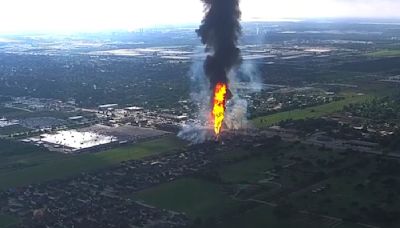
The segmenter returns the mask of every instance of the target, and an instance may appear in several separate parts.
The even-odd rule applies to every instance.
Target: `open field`
[[[300,194],[293,198],[293,202],[303,207],[307,207],[308,210],[313,211],[317,210],[322,213],[332,215],[330,216],[346,217],[351,208],[358,208],[367,207],[376,201],[377,196],[370,192],[362,192],[356,190],[356,186],[366,181],[366,177],[352,175],[350,178],[348,177],[331,178],[328,180],[322,182],[319,186],[323,186],[329,183],[330,189],[320,193],[312,193],[312,188],[306,189]],[[321,204],[326,206],[321,208]],[[312,187],[316,188],[317,186]]]
[[[223,227],[238,228],[247,227],[262,228],[266,227],[281,228],[327,228],[331,227],[344,228],[361,228],[363,227],[355,224],[337,222],[333,220],[311,217],[306,215],[298,214],[297,213],[287,217],[281,217],[277,216],[274,212],[274,208],[270,206],[264,205],[248,211],[240,216],[230,219],[223,220],[221,225],[220,223],[218,227]]]
[[[21,155],[17,157],[11,153],[9,158],[3,159],[0,163],[0,188],[7,188],[19,186],[72,176],[80,173],[108,167],[127,160],[141,159],[145,157],[178,149],[184,145],[182,141],[173,136],[166,136],[166,137],[111,150],[92,154],[66,155],[41,151],[43,152],[34,153],[40,149],[31,148],[31,153]]]
[[[19,109],[11,108],[0,106],[0,116],[3,117],[9,118],[10,117],[15,118],[17,116],[25,115],[30,113],[28,111]]]
[[[167,152],[172,150],[181,148],[185,146],[185,142],[174,136],[170,135],[158,139],[145,142],[134,145],[131,145],[113,149],[106,151],[94,154],[93,155],[97,158],[113,163],[117,163],[128,160],[135,160],[154,155]]]
[[[0,106],[0,117],[4,117],[14,119],[37,118],[35,117],[52,117],[62,119],[77,115],[77,113],[69,112],[49,111],[41,111],[35,112],[23,109],[16,108],[12,108],[4,107]]]
[[[200,218],[203,223],[194,226],[200,228],[221,227],[235,227],[239,228],[243,227],[262,228],[266,227],[283,228],[328,228],[333,226],[343,228],[361,228],[361,226],[339,222],[332,220],[318,218],[296,213],[288,217],[281,218],[274,213],[274,207],[266,205],[260,205],[247,211],[241,210],[241,214],[233,217],[223,218],[220,223],[215,223],[215,218],[238,209],[244,205],[242,202],[236,201],[223,191],[222,186],[198,179],[182,179],[157,186],[140,192],[134,195],[134,199],[139,200],[150,205],[162,208],[187,213],[191,219]]]
[[[397,195],[399,188],[398,162],[392,160],[378,161],[370,159],[370,161],[366,160],[345,173],[337,173],[329,178],[316,185],[298,192],[290,197],[290,201],[298,207],[306,208],[307,210],[343,218],[360,220],[370,224],[377,222],[385,224],[385,227],[391,228],[398,227],[398,209],[400,206]],[[331,186],[327,189],[317,194],[311,190],[321,186],[327,186]]]
[[[352,72],[369,73],[367,74],[376,73],[394,72],[398,72],[399,68],[400,58],[398,57],[392,57],[388,56],[386,57],[376,57],[365,60],[355,61],[350,61],[334,67],[333,69],[344,72]]]
[[[312,147],[297,145],[292,146],[286,143],[282,142],[281,146],[254,157],[221,166],[216,169],[221,181],[206,180],[201,177],[180,179],[141,191],[133,196],[133,198],[153,206],[187,213],[192,219],[201,218],[201,222],[194,227],[238,227],[311,228],[328,228],[332,227],[347,228],[359,228],[364,227],[358,225],[341,221],[337,219],[300,213],[301,209],[313,211],[311,207],[307,207],[307,198],[304,202],[296,198],[299,194],[290,195],[290,202],[297,200],[293,208],[292,214],[287,216],[278,215],[272,205],[281,199],[274,196],[280,191],[291,186],[299,192],[311,192],[315,183],[320,183],[320,180],[312,181],[312,174],[322,170],[327,173],[331,173],[335,170],[328,164],[341,163],[336,168],[349,166],[360,158],[356,155],[347,155],[349,161],[343,161],[345,155],[333,151],[323,150]],[[279,176],[270,183],[261,185],[259,181],[267,178],[265,171],[275,169],[274,173]],[[354,186],[350,183],[342,182],[343,188],[335,188],[333,195],[341,196]],[[337,214],[324,210],[316,212],[322,215],[337,216],[342,219],[345,214]],[[239,156],[241,151],[237,150],[234,155]],[[294,162],[294,157],[302,162]],[[242,151],[244,155],[249,155],[246,151]],[[213,218],[219,218],[217,224]],[[282,168],[274,168],[278,165]],[[298,187],[303,185],[308,187]],[[285,198],[289,196],[279,196]],[[249,203],[253,206],[248,207]],[[240,194],[237,193],[240,188]],[[259,200],[256,204],[255,200]]]
[[[274,163],[270,157],[263,157],[265,156],[259,158],[255,158],[236,163],[225,167],[219,171],[221,177],[224,181],[237,183],[244,182],[257,182],[265,177],[265,171],[274,168]]]
[[[385,57],[400,57],[400,50],[379,50],[379,51],[368,53],[367,56],[372,57],[380,58]]]
[[[360,88],[360,92],[367,94],[371,96],[380,97],[390,96],[394,96],[398,94],[400,86],[400,84],[392,83],[388,82],[374,81],[363,81],[361,82],[357,82]]]
[[[140,192],[134,195],[134,198],[138,200],[143,201],[148,204],[162,208],[183,212],[192,218],[200,217],[201,218],[207,218],[212,216],[219,215],[239,204],[228,197],[222,190],[222,187],[207,181],[196,179],[181,179],[175,181],[157,186]]]
[[[315,118],[334,113],[342,110],[344,106],[354,103],[359,103],[364,102],[372,98],[372,96],[366,95],[361,95],[349,94],[342,100],[322,105],[303,109],[298,109],[290,111],[278,113],[262,117],[257,118],[252,120],[252,123],[257,127],[264,127],[273,125],[285,120],[296,120],[310,118]]]
[[[28,131],[31,130],[20,125],[11,125],[13,126],[9,126],[0,128],[0,136],[2,135],[6,136],[12,134]]]
[[[0,228],[7,228],[18,223],[18,220],[12,217],[8,216],[0,215]]]

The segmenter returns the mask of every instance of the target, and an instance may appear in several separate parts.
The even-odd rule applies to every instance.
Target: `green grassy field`
[[[9,126],[0,128],[0,136],[3,135],[7,136],[11,134],[23,132],[25,132],[31,130],[20,125],[11,125],[13,126]]]
[[[268,158],[264,156],[259,158],[254,158],[223,167],[219,172],[221,177],[224,181],[237,183],[244,182],[256,182],[263,179],[265,176],[264,172],[274,167],[274,163],[269,156]]]
[[[44,117],[52,117],[61,119],[65,119],[69,117],[74,116],[81,113],[68,112],[50,111],[43,111],[35,112],[27,110],[15,108],[11,108],[5,107],[0,106],[0,117],[4,117],[12,119],[23,119],[27,118]]]
[[[11,225],[16,225],[18,222],[18,220],[13,217],[2,215],[0,215],[0,228],[7,228],[13,226]]]
[[[120,148],[93,154],[83,154],[72,156],[48,152],[32,152],[28,154],[22,154],[18,156],[11,155],[0,162],[0,188],[7,188],[19,186],[72,176],[83,172],[96,170],[117,164],[123,161],[138,159],[180,148],[185,144],[174,136],[167,136],[162,138]],[[15,164],[23,164],[17,165],[15,169]]]
[[[175,181],[157,186],[153,188],[147,189],[138,193],[133,196],[136,200],[139,200],[151,205],[166,209],[175,210],[175,211],[184,212],[192,218],[200,217],[201,218],[205,218],[221,214],[227,210],[239,204],[231,199],[222,190],[221,186],[206,181],[195,179],[181,179]]]
[[[221,227],[240,228],[244,227],[261,228],[269,227],[274,228],[326,228],[333,227],[329,221],[317,218],[313,218],[309,217],[299,214],[294,214],[289,217],[279,217],[274,214],[274,208],[266,205],[264,205],[248,211],[243,214],[232,219],[222,221],[222,223],[215,227]],[[340,228],[361,228],[363,227],[355,224],[350,224],[345,223],[334,226]]]
[[[298,189],[298,192],[285,196],[294,206],[295,210],[291,216],[279,217],[272,206],[260,204],[248,209],[243,209],[246,200],[253,199],[270,202],[274,202],[274,191],[278,189],[276,185],[282,184],[282,187],[297,186],[305,180],[310,180],[309,172],[303,172],[302,168],[312,173],[322,170],[328,173],[337,168],[352,166],[355,161],[359,161],[359,155],[346,155],[329,150],[323,151],[315,147],[290,144],[283,142],[277,147],[249,159],[223,165],[215,169],[221,178],[222,182],[212,182],[199,178],[186,178],[163,184],[141,191],[132,197],[147,204],[166,209],[187,213],[192,219],[201,218],[201,223],[195,226],[199,228],[220,227],[248,227],[261,228],[265,227],[284,228],[328,228],[332,227],[345,228],[361,228],[362,226],[345,222],[338,222],[328,219],[299,213],[300,210],[317,211],[318,214],[341,217],[345,217],[345,213],[338,213],[343,206],[349,207],[352,201],[357,200],[361,201],[365,197],[372,197],[371,194],[355,196],[354,184],[363,183],[369,173],[367,172],[360,177],[328,178],[321,182],[314,182],[322,186],[328,183],[332,186],[329,193],[333,201],[332,205],[321,207],[321,202],[329,195],[323,194],[317,198],[302,198],[306,194],[316,197],[315,193],[310,192],[315,188],[313,181],[308,187]],[[272,169],[277,165],[284,166],[292,163],[294,168],[283,168],[276,172],[279,176],[271,185],[259,185],[258,181],[266,178],[265,171]],[[341,163],[332,167],[323,164],[319,165],[317,161],[332,162],[336,160]],[[247,156],[249,154],[244,150],[236,149],[234,158],[240,157],[240,152]],[[218,218],[221,223],[210,224],[210,218]],[[301,161],[293,162],[292,157],[302,157]],[[236,196],[232,196],[239,189],[243,190]],[[250,188],[246,189],[246,183],[250,184]],[[373,203],[369,199],[366,203]],[[231,216],[224,217],[227,213]],[[347,161],[342,161],[345,157]],[[332,210],[328,207],[332,206]]]
[[[321,213],[344,218],[348,215],[349,211],[359,212],[359,208],[366,207],[385,200],[378,195],[372,191],[376,190],[372,187],[366,191],[356,190],[355,186],[358,184],[364,184],[368,179],[368,174],[370,174],[367,170],[363,170],[365,173],[349,175],[342,177],[333,177],[320,183],[321,186],[328,184],[331,186],[328,190],[316,194],[311,192],[312,188],[306,189],[298,194],[293,195],[290,201],[301,207],[306,208],[311,211],[317,211]],[[392,202],[398,207],[398,203]],[[329,202],[326,200],[329,199]]]
[[[191,218],[201,218],[204,223],[194,226],[200,228],[222,227],[239,228],[245,227],[260,228],[268,227],[279,228],[327,228],[331,227],[329,221],[313,218],[299,214],[295,214],[289,217],[281,218],[274,213],[274,208],[270,206],[264,205],[257,206],[253,209],[245,211],[239,215],[226,219],[222,219],[221,223],[215,224],[210,224],[206,222],[208,218],[215,218],[235,209],[238,209],[242,203],[231,198],[223,191],[222,186],[198,179],[182,179],[164,184],[139,192],[133,196],[134,199],[142,201],[147,204],[161,208],[182,212],[184,212]],[[344,223],[342,224],[337,224],[337,227],[344,228],[361,228],[361,226]]]
[[[259,184],[261,180],[271,177],[265,172],[276,168],[291,164],[299,163],[289,158],[293,156],[300,157],[304,160],[311,161],[307,169],[311,172],[316,172],[320,171],[327,172],[332,172],[334,168],[330,166],[321,165],[316,161],[320,160],[328,163],[340,159],[348,158],[344,161],[341,164],[333,167],[339,167],[353,164],[357,160],[357,156],[344,155],[334,152],[326,150],[320,150],[316,147],[299,145],[291,146],[282,142],[280,147],[277,147],[270,151],[267,151],[262,155],[230,164],[222,167],[218,169],[219,174],[224,182],[238,184]],[[296,172],[289,176],[283,174],[279,179],[274,181],[286,186],[296,184],[300,181],[308,177],[301,172]],[[279,159],[277,157],[279,153]]]
[[[6,118],[18,116],[23,115],[29,113],[29,112],[19,109],[9,108],[1,106],[0,107],[0,116],[2,117],[6,117]]]
[[[117,163],[128,160],[139,159],[153,155],[167,152],[176,149],[184,147],[186,144],[185,142],[174,136],[167,136],[162,138],[145,142],[135,145],[126,146],[94,154],[93,155],[97,158],[109,162],[113,163]]]
[[[285,120],[296,120],[310,118],[315,118],[334,113],[342,110],[344,106],[348,105],[352,103],[357,103],[364,102],[372,98],[372,96],[365,95],[361,95],[349,94],[342,100],[322,105],[303,109],[298,109],[290,111],[278,113],[262,117],[257,118],[252,120],[252,123],[257,127],[264,127],[273,125]]]
[[[400,55],[400,50],[379,50],[379,51],[368,53],[367,56],[379,58],[386,57],[399,57]]]

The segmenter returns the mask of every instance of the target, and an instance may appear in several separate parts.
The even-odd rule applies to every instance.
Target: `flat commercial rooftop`
[[[67,131],[60,131],[55,134],[44,134],[40,136],[42,142],[54,144],[61,146],[70,148],[75,149],[81,149],[90,148],[96,146],[107,144],[118,141],[117,137],[111,136],[103,135],[93,132],[80,132],[76,130],[69,130]]]
[[[70,153],[90,148],[113,143],[135,143],[142,139],[158,137],[169,133],[168,132],[147,128],[135,127],[128,125],[117,127],[111,127],[99,124],[94,126],[78,129],[58,131],[54,133],[43,134],[39,136],[21,140],[26,143],[32,143],[36,145],[46,147],[52,151],[57,151],[66,153]]]

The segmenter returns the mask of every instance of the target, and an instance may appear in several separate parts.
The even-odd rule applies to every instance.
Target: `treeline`
[[[356,104],[351,104],[345,107],[344,111],[352,113],[352,115],[365,118],[371,119],[377,121],[400,120],[400,99],[397,95],[396,97],[392,97],[376,98],[369,102],[362,103]]]

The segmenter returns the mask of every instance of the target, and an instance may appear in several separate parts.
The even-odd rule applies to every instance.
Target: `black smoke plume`
[[[212,89],[214,88],[217,83],[228,83],[228,78],[227,76],[230,70],[235,66],[241,63],[241,54],[239,49],[237,46],[239,37],[241,34],[241,28],[240,21],[241,13],[239,7],[239,0],[202,0],[205,6],[205,16],[199,29],[196,31],[199,37],[201,37],[202,43],[206,45],[206,52],[209,53],[205,62],[204,65],[205,72],[209,79]]]

